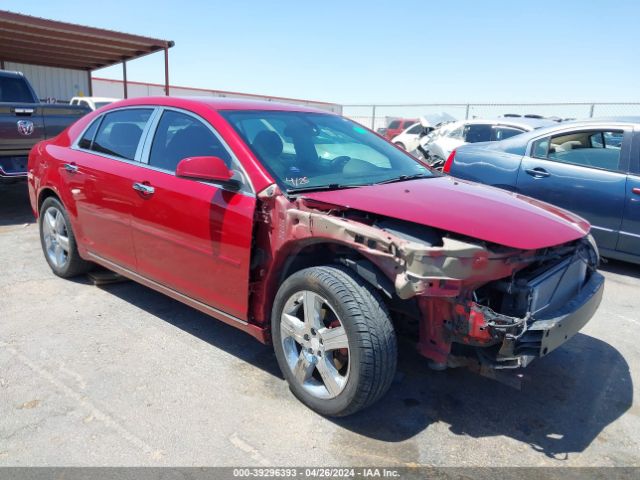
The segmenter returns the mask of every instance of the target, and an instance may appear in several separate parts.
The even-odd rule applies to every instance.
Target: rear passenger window
[[[85,149],[90,149],[98,127],[102,118],[99,118],[94,121],[84,133],[81,138],[78,142],[78,147]]]
[[[184,158],[202,156],[214,156],[223,159],[227,165],[231,167],[231,156],[216,135],[201,121],[189,115],[182,113],[168,110],[163,113],[155,134],[150,153],[149,164],[154,167],[169,171],[174,172],[178,163]]]
[[[134,160],[136,151],[142,135],[143,130],[152,112],[152,109],[127,109],[125,110],[120,110],[105,114],[92,145],[90,150],[111,155],[129,160]]]
[[[524,131],[516,128],[499,126],[500,127],[493,127],[493,131],[491,139],[493,141],[498,141],[506,139],[519,134]]]
[[[389,129],[395,129],[399,127],[400,125],[400,121],[398,120],[393,120],[388,126]]]
[[[492,131],[492,126],[487,124],[471,124],[464,127],[464,140],[469,143],[474,143],[487,141],[491,141]]]

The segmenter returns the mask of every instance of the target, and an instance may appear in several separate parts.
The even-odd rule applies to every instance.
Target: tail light
[[[455,157],[456,152],[455,148],[450,154],[447,159],[443,167],[443,172],[448,173],[449,173]]]

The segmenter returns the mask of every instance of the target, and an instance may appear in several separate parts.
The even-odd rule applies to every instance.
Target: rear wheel
[[[315,411],[327,416],[346,416],[370,405],[387,392],[395,373],[397,360],[396,336],[386,307],[377,293],[350,270],[337,267],[322,266],[301,270],[287,279],[277,293],[272,314],[272,332],[274,348],[279,365],[295,396]]]
[[[90,271],[93,264],[82,259],[77,250],[77,246],[67,212],[59,200],[53,197],[48,197],[42,204],[39,217],[39,227],[41,243],[46,260],[53,272],[60,277],[69,278]]]
[[[401,142],[395,142],[395,146],[396,145],[401,148],[405,150],[406,150],[406,146]]]

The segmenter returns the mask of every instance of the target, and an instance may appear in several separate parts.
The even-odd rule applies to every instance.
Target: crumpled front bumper
[[[547,355],[570,339],[591,319],[601,302],[604,289],[604,278],[599,272],[592,272],[589,279],[582,288],[579,293],[562,307],[552,312],[548,312],[531,322],[523,335],[518,338],[505,337],[492,368],[515,368],[527,366],[533,359]]]

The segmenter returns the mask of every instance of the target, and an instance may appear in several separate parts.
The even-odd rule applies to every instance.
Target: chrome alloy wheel
[[[54,266],[58,268],[64,267],[69,260],[69,248],[70,250],[68,231],[65,218],[60,210],[52,206],[45,211],[42,223],[43,235],[47,257]]]
[[[327,399],[337,397],[346,386],[350,370],[350,355],[347,334],[339,318],[329,303],[319,295],[311,291],[305,290],[293,294],[287,301],[283,310],[280,323],[281,340],[287,364],[296,380],[304,389],[317,398]]]

